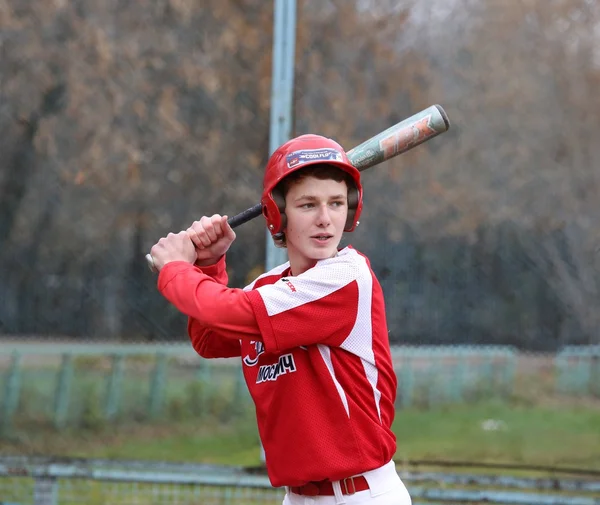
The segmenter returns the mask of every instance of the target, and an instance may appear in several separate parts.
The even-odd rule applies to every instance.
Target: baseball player
[[[260,437],[264,449],[268,475],[273,486],[287,488],[283,505],[338,505],[343,504],[404,505],[412,502],[395,469],[396,439],[391,429],[397,384],[390,353],[383,293],[366,257],[350,246],[338,248],[344,231],[354,231],[361,213],[363,194],[359,171],[350,163],[342,147],[331,139],[315,135],[302,135],[284,144],[270,156],[265,172],[262,198],[263,214],[276,246],[286,247],[289,261],[263,274],[244,289],[227,288],[225,254],[236,237],[225,216],[202,217],[187,230],[160,239],[150,250],[159,273],[158,290],[188,318],[188,333],[195,351],[205,358],[240,357],[247,386],[255,404]]]

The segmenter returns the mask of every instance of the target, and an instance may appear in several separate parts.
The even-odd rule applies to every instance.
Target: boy
[[[285,505],[304,505],[306,495],[314,505],[345,504],[402,505],[412,503],[406,489],[396,473],[393,458],[397,444],[391,426],[394,416],[396,379],[391,360],[382,290],[366,258],[350,246],[338,250],[343,231],[354,231],[362,209],[362,189],[359,170],[352,166],[340,144],[318,135],[303,135],[284,144],[270,156],[265,172],[262,198],[263,214],[276,245],[286,248],[290,261],[262,275],[244,289],[228,289],[224,255],[236,237],[225,216],[202,217],[187,230],[162,239],[150,250],[159,273],[158,286],[161,293],[188,317],[188,332],[194,349],[205,358],[240,356],[246,381],[255,404],[260,437],[265,451],[267,469],[272,486],[286,488]]]

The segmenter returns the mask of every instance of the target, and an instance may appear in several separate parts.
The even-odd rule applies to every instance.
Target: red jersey
[[[224,260],[208,268],[199,269],[184,262],[169,263],[160,271],[159,288],[164,296],[189,317],[188,331],[194,348],[203,357],[222,357],[241,356],[244,375],[256,407],[258,427],[265,454],[268,473],[273,486],[299,486],[311,481],[338,480],[380,467],[392,459],[396,449],[396,440],[391,428],[395,412],[396,379],[391,359],[382,290],[366,258],[351,247],[345,247],[335,257],[318,261],[315,266],[297,276],[290,275],[289,262],[264,274],[243,290],[227,288]]]

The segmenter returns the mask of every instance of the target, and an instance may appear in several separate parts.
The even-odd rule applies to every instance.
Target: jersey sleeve
[[[206,275],[210,277],[217,282],[222,285],[227,286],[228,282],[228,276],[226,266],[225,255],[222,255],[219,259],[215,264],[207,266],[194,266]]]
[[[187,325],[195,332],[189,337],[198,341],[197,346],[210,346],[209,342],[219,338],[237,341],[238,347],[240,338],[254,341],[261,340],[260,331],[251,305],[246,294],[242,289],[228,288],[202,272],[199,268],[182,261],[168,263],[162,268],[158,277],[158,288],[162,295],[180,311],[193,321]],[[227,349],[233,353],[233,344]],[[210,333],[203,332],[206,328]],[[211,353],[206,349],[207,354]]]
[[[205,358],[217,358],[236,357],[241,355],[241,346],[240,341],[225,337],[208,328],[204,327],[198,320],[188,316],[188,323],[187,327],[188,333],[192,346],[199,355]],[[222,285],[227,286],[228,282],[228,276],[226,268],[225,254],[215,264],[207,266],[196,266],[200,271]]]
[[[241,342],[232,338],[228,338],[212,330],[201,325],[199,321],[190,317],[188,320],[188,334],[194,350],[201,356],[205,358],[218,358],[237,357],[241,356]]]
[[[272,284],[261,286],[247,293],[261,332],[266,351],[281,351],[300,346],[320,343],[332,346],[339,346],[348,337],[354,326],[358,315],[359,289],[357,279],[360,271],[352,261],[324,261],[301,275],[294,277],[285,277]]]

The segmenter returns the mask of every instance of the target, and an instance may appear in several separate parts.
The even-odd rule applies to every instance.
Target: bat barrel
[[[436,108],[440,115],[444,123],[445,127],[445,128],[441,133],[448,130],[450,127],[450,122],[446,112],[445,111],[440,105],[436,104],[437,105],[431,106]]]
[[[405,152],[442,133],[446,132],[450,127],[450,123],[447,114],[440,105],[432,105],[426,109],[398,123],[359,145],[347,153],[351,162],[358,170],[362,171]]]

